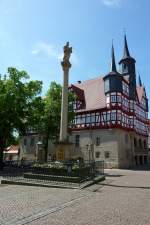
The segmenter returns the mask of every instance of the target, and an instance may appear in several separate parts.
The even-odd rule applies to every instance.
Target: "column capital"
[[[66,71],[70,69],[71,67],[71,63],[68,61],[62,61],[61,64],[63,71]]]

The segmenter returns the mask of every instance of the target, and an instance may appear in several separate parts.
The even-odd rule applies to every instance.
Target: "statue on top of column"
[[[68,41],[64,47],[64,53],[63,62],[69,62],[70,56],[72,52],[72,47],[69,47],[69,43]]]

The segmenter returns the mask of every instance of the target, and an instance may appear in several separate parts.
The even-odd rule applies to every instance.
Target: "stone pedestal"
[[[36,153],[36,161],[40,162],[40,163],[44,162],[45,158],[45,154],[43,146],[39,141],[37,146]]]
[[[45,157],[43,149],[41,149],[37,151],[37,161],[41,163],[44,162],[45,158],[44,155]]]
[[[72,159],[73,148],[73,144],[71,143],[65,143],[61,142],[57,144],[56,149],[56,160],[61,161],[68,160]]]

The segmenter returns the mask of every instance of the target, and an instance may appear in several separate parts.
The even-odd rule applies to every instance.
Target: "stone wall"
[[[91,161],[89,160],[95,159],[96,161],[103,160],[105,161],[105,167],[108,168],[118,168],[118,151],[117,132],[114,130],[106,130],[102,129],[104,130],[97,130],[83,131],[79,131],[73,132],[71,138],[70,136],[70,141],[74,143],[75,143],[75,137],[76,135],[80,135],[80,146],[78,147],[75,148],[80,150],[82,153],[83,159]],[[100,142],[98,145],[97,142],[96,138],[100,138]]]
[[[29,135],[23,136],[20,138],[20,144],[19,142],[20,148],[19,160],[23,159],[28,160],[36,161],[37,159],[37,152],[38,148],[37,143],[40,141],[44,142],[44,137],[42,135],[38,134],[33,134]],[[51,159],[50,155],[54,154],[55,150],[55,147],[49,139],[48,146],[48,157],[47,155],[48,161],[50,157]],[[44,149],[43,150],[44,152]]]
[[[120,129],[109,129],[105,130],[104,129],[100,130],[90,130],[76,131],[72,132],[72,136],[70,137],[70,141],[74,143],[75,143],[75,137],[76,135],[80,135],[80,143],[79,147],[75,147],[77,151],[79,148],[82,153],[82,157],[86,160],[90,160],[95,159],[96,161],[100,160],[104,160],[105,164],[105,168],[130,168],[134,166],[135,166],[136,162],[135,161],[135,157],[137,154],[137,150],[139,154],[139,147],[135,148],[134,143],[134,138],[141,139],[144,143],[144,139],[145,140],[147,144],[147,138],[136,134],[135,132],[130,132]],[[143,159],[143,163],[144,161],[144,157],[148,157],[148,148],[146,149],[140,149],[140,154],[141,152]],[[96,140],[99,136],[100,140],[100,144],[98,145],[97,146]]]

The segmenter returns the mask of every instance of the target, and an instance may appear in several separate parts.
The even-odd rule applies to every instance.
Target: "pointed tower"
[[[114,47],[112,43],[111,56],[111,60],[110,73],[115,73],[113,74],[117,73],[116,65],[115,60]]]
[[[120,72],[123,76],[127,76],[129,83],[129,95],[132,100],[135,100],[136,92],[136,75],[135,66],[136,60],[132,57],[131,57],[128,46],[127,41],[126,34],[124,37],[124,45],[123,56],[119,63],[120,67]]]
[[[105,83],[105,94],[106,94],[110,92],[121,92],[122,90],[122,77],[118,72],[116,68],[115,58],[114,47],[112,43],[111,54],[110,72],[103,78]]]
[[[146,112],[149,112],[149,108],[148,99],[145,87],[144,83],[142,86],[143,87],[143,91],[145,96],[146,108]]]
[[[142,87],[142,83],[141,78],[139,73],[138,82],[139,86]]]
[[[124,45],[123,56],[119,63],[120,67],[120,70],[121,74],[125,75],[128,74],[132,73],[132,74],[134,73],[135,75],[135,66],[136,60],[132,57],[130,55],[127,42],[126,35],[124,37]]]
[[[123,58],[130,58],[130,55],[127,42],[126,35],[124,37],[124,51]]]

